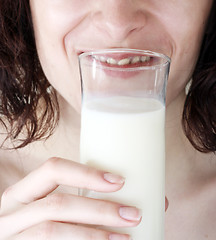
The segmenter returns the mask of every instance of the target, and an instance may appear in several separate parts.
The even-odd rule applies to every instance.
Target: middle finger
[[[13,231],[13,234],[20,232],[32,226],[40,223],[46,221],[56,221],[61,222],[76,223],[96,225],[100,225],[116,227],[130,227],[138,225],[141,220],[141,215],[139,210],[135,207],[123,206],[118,203],[88,198],[66,194],[54,194],[44,198],[31,203],[20,208],[16,213],[9,215],[5,217],[5,222],[9,223],[14,228],[9,232]],[[5,229],[9,229],[10,226],[5,226]]]

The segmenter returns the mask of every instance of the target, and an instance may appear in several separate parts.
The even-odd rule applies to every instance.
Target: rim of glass
[[[130,67],[126,68],[117,68],[109,66],[101,66],[102,68],[107,69],[118,71],[125,71],[144,70],[150,69],[152,70],[157,69],[163,67],[165,67],[170,64],[171,60],[169,57],[164,54],[155,52],[154,51],[137,49],[123,48],[114,48],[112,49],[100,49],[92,51],[85,52],[79,55],[79,60],[81,63],[81,59],[86,57],[88,56],[92,56],[97,54],[114,53],[122,53],[120,52],[129,53],[134,53],[145,54],[149,56],[160,58],[164,60],[162,63],[153,65],[151,66]]]

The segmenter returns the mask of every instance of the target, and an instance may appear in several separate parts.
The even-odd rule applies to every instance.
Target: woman
[[[166,239],[215,239],[216,233],[212,223],[216,220],[215,203],[216,198],[215,131],[215,84],[216,80],[215,59],[215,0],[169,0],[161,1],[139,0],[135,1],[125,0],[106,1],[46,0],[1,0],[0,16],[1,28],[0,33],[1,45],[0,56],[1,122],[0,187],[2,198],[0,224],[1,228],[0,239],[102,239],[129,239],[128,235],[111,233],[94,228],[95,224],[129,227],[138,225],[141,217],[140,211],[132,206],[121,207],[116,203],[104,202],[76,197],[76,188],[86,187],[90,189],[111,192],[123,187],[124,181],[122,177],[83,166],[78,163],[80,106],[80,89],[77,56],[81,53],[92,49],[121,47],[143,49],[147,49],[168,55],[172,61],[167,93],[167,164],[166,174],[167,180],[166,193],[170,203],[166,215]],[[193,82],[186,98],[184,89],[186,85],[193,76]],[[186,138],[181,125],[182,113],[184,108],[183,123]],[[50,195],[60,184],[59,193]],[[85,226],[85,224],[93,224],[91,228]]]

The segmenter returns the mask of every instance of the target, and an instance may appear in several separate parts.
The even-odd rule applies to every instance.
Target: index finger
[[[90,189],[96,191],[107,192],[111,192],[119,190],[123,186],[124,180],[122,177],[109,173],[104,172],[88,166],[79,163],[64,159],[58,158],[51,158],[39,168],[29,174],[19,182],[7,189],[3,195],[2,200],[2,206],[4,206],[4,201],[7,205],[11,202],[17,202],[26,204],[46,196],[53,191],[60,185],[72,186],[73,187]]]

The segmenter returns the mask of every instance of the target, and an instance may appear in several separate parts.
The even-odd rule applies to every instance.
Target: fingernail
[[[139,221],[141,219],[142,213],[140,209],[133,207],[120,207],[119,212],[120,216],[124,219],[131,221]]]
[[[109,240],[132,240],[132,238],[128,235],[126,235],[113,233],[109,235]]]
[[[126,180],[122,177],[118,175],[110,173],[105,173],[104,175],[104,179],[109,182],[111,183],[118,184],[123,184],[125,181]]]

